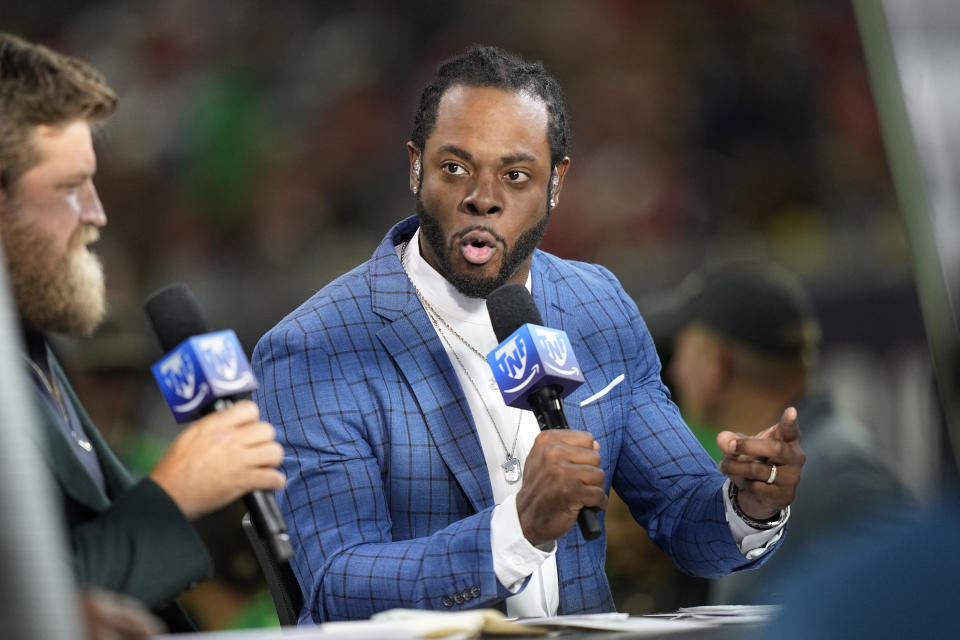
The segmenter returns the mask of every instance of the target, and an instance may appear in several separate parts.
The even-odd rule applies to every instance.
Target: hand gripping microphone
[[[568,429],[569,425],[565,416],[561,400],[585,381],[565,332],[542,326],[543,321],[531,295],[522,284],[509,284],[496,289],[487,299],[487,308],[496,337],[500,344],[487,357],[506,405],[533,410],[541,429]],[[602,533],[596,508],[584,506],[579,513],[578,520],[581,532],[586,540],[595,539]]]
[[[144,305],[165,355],[151,369],[177,422],[184,422],[231,406],[235,401],[246,398],[257,385],[236,334],[230,330],[209,333],[198,303],[189,288],[183,284],[173,284],[153,294]],[[289,560],[293,553],[286,527],[273,493],[255,490],[242,497],[260,536],[265,540],[276,560],[281,563]]]

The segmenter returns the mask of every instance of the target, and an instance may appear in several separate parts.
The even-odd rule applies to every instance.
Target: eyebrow
[[[534,155],[524,152],[514,154],[505,156],[501,156],[500,160],[502,164],[511,164],[519,162],[537,162],[537,158]],[[473,161],[473,156],[470,152],[451,144],[440,146],[438,151],[451,153],[467,161]]]
[[[65,176],[60,180],[60,184],[67,184],[84,181],[88,179],[92,179],[95,175],[95,171],[79,170]]]
[[[443,153],[451,153],[462,159],[469,161],[473,160],[472,154],[463,149],[451,144],[442,145],[437,151]]]
[[[537,162],[537,158],[531,154],[523,152],[507,156],[502,156],[501,159],[502,164],[512,164],[520,162]]]

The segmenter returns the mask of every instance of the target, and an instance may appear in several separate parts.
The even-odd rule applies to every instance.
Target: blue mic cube
[[[234,331],[226,330],[189,337],[152,366],[151,370],[177,422],[191,420],[216,399],[233,396],[255,390],[257,384],[245,354]]]
[[[488,354],[487,359],[493,371],[495,379],[506,404],[514,408],[530,409],[526,396],[537,388],[552,384],[560,386],[560,397],[565,397],[585,381],[566,333],[562,331],[528,323],[521,326]]]

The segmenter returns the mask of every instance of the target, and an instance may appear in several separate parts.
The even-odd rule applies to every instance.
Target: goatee
[[[418,194],[416,205],[420,228],[436,259],[438,272],[462,294],[468,297],[485,299],[491,293],[508,282],[516,273],[525,260],[530,257],[542,240],[549,220],[549,209],[535,225],[521,234],[512,248],[508,247],[504,238],[489,228],[482,225],[474,225],[451,238],[451,243],[456,243],[459,236],[472,230],[482,230],[490,233],[503,248],[505,253],[497,275],[492,277],[472,276],[458,273],[454,270],[449,253],[455,248],[449,245],[444,237],[444,233],[437,218],[427,212]]]

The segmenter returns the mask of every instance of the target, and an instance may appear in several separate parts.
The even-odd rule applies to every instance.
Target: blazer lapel
[[[541,258],[539,249],[534,255],[531,268],[531,294],[542,316],[544,326],[570,332],[570,328],[563,326],[563,311],[557,286],[553,275],[549,269],[549,263]]]
[[[566,401],[566,412],[573,428],[580,428],[574,418],[578,411],[576,405],[580,398],[584,398],[598,390],[592,388],[591,378],[586,372],[590,370],[592,356],[588,349],[583,326],[577,324],[578,313],[565,313],[565,304],[575,309],[579,303],[568,294],[563,296],[562,289],[556,284],[561,279],[553,272],[550,263],[540,256],[541,251],[536,251],[532,265],[531,293],[538,308],[541,312],[544,326],[565,331],[569,339],[575,355],[586,378],[585,383],[573,392]]]
[[[40,413],[42,427],[38,444],[62,490],[74,500],[98,512],[103,512],[109,507],[110,501],[93,480],[71,449],[64,436],[57,421],[43,402],[35,403]]]
[[[94,481],[73,452],[64,437],[56,416],[52,415],[44,402],[37,402],[42,424],[39,446],[62,490],[74,500],[97,512],[107,511],[112,501]],[[115,495],[130,485],[132,480],[94,425],[77,398],[58,363],[50,351],[53,373],[67,393],[64,401],[71,403],[99,460],[109,494]]]
[[[485,460],[470,410],[452,364],[399,262],[394,246],[410,236],[417,224],[411,225],[409,219],[395,226],[378,249],[371,270],[371,286],[374,310],[391,322],[376,334],[411,389],[421,409],[424,421],[445,463],[473,506],[478,511],[493,505],[493,496]]]
[[[129,472],[110,447],[89,416],[66,377],[55,358],[51,357],[54,374],[58,377],[67,393],[67,398],[72,404],[83,427],[97,455],[105,481],[108,495],[111,499],[129,488],[135,482]]]

